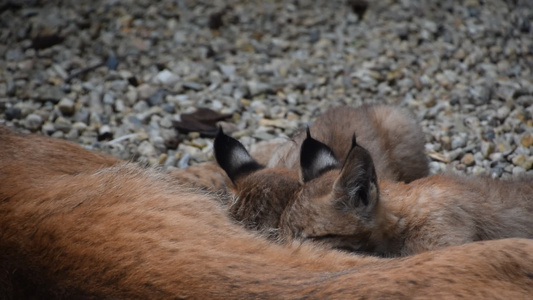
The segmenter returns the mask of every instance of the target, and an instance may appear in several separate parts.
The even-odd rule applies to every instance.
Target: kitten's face
[[[335,187],[340,174],[340,170],[330,170],[319,177],[305,183],[296,198],[285,210],[280,221],[280,233],[287,239],[304,239],[318,242],[328,247],[353,252],[370,252],[374,250],[374,246],[369,241],[371,235],[373,222],[365,217],[364,207],[348,207],[342,195]]]

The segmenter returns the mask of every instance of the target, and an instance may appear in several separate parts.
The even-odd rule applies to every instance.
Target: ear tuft
[[[343,210],[353,210],[370,212],[376,205],[379,199],[379,189],[375,169],[372,158],[369,152],[361,146],[357,145],[354,137],[352,140],[352,148],[348,154],[338,179],[335,183],[334,188],[338,201],[337,206]]]
[[[220,126],[214,141],[214,148],[215,158],[218,164],[226,173],[230,179],[234,182],[240,177],[249,173],[264,168],[254,160],[242,144],[237,140],[225,134]]]
[[[356,147],[357,145],[356,136],[355,131],[352,137],[352,143],[351,147],[352,149]]]
[[[306,182],[318,177],[325,172],[338,167],[339,163],[332,150],[326,145],[312,138],[310,132],[309,128],[307,128],[307,137],[302,144],[300,154],[300,163],[303,181]]]

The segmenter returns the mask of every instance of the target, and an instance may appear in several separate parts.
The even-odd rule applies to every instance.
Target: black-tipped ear
[[[357,145],[356,136],[355,131],[352,137],[352,140],[351,149],[355,148]]]
[[[361,146],[357,145],[354,137],[352,140],[352,148],[349,152],[340,174],[334,185],[335,198],[339,201],[335,204],[341,209],[351,211],[355,210],[364,215],[369,216],[372,210],[376,205],[379,199],[379,189],[375,169],[372,158],[369,152]]]
[[[230,179],[234,182],[240,177],[249,173],[264,168],[254,160],[242,144],[235,139],[225,134],[220,126],[214,141],[214,148],[215,158],[218,164],[226,173]]]
[[[332,150],[324,144],[312,138],[310,132],[309,128],[307,128],[307,137],[302,144],[300,156],[300,163],[303,181],[306,182],[318,177],[325,172],[338,167],[339,163]]]

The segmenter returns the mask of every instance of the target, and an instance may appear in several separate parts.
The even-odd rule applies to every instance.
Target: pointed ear
[[[218,164],[226,173],[230,179],[234,182],[240,177],[249,173],[264,168],[254,160],[242,144],[235,139],[225,134],[219,126],[218,132],[214,141],[214,148],[215,158]]]
[[[369,152],[358,144],[354,135],[352,142],[352,147],[348,154],[340,174],[334,185],[334,190],[337,207],[342,210],[352,211],[354,210],[371,218],[371,212],[376,205],[379,199],[379,189],[375,170],[372,158]]]
[[[300,157],[300,163],[303,181],[306,182],[318,177],[325,172],[338,167],[339,163],[331,149],[324,144],[312,138],[310,132],[309,128],[307,128],[307,136],[303,143],[302,142]]]

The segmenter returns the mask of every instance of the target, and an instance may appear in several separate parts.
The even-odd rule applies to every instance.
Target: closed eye
[[[326,234],[325,235],[313,236],[309,236],[308,238],[316,242],[327,244],[331,245],[333,249],[347,252],[356,253],[361,253],[360,245],[351,243],[344,243],[343,240],[351,240],[354,238],[346,235]]]
[[[376,256],[383,257],[383,254],[372,251],[373,247],[369,248],[368,245],[363,244],[359,242],[354,242],[356,237],[349,235],[325,234],[326,235],[308,236],[307,238],[313,241],[327,245],[334,249],[345,252],[348,252],[353,254],[364,255]]]
[[[315,241],[321,241],[329,239],[341,237],[341,235],[329,234],[324,234],[326,235],[310,236],[306,237]]]

